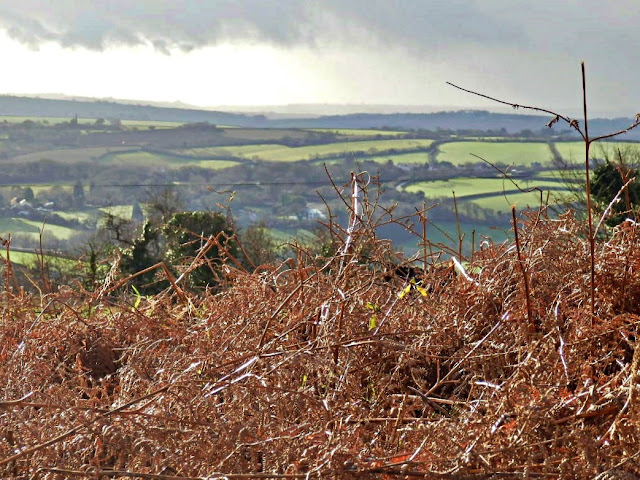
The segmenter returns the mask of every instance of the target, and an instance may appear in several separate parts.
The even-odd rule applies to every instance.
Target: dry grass
[[[334,255],[322,258],[299,247],[297,258],[282,265],[263,266],[253,272],[231,269],[227,277],[230,287],[221,293],[196,296],[175,289],[139,302],[64,288],[58,293],[37,297],[8,292],[3,299],[0,341],[0,477],[55,479],[70,478],[436,478],[591,478],[610,469],[640,476],[640,441],[636,386],[640,354],[635,354],[640,313],[640,253],[637,248],[638,226],[628,221],[595,245],[596,290],[595,315],[590,314],[590,248],[585,228],[568,213],[557,219],[546,218],[542,210],[520,220],[519,230],[520,265],[514,244],[484,246],[466,266],[467,276],[428,264],[421,286],[399,296],[408,284],[389,275],[390,247],[373,236],[373,226],[390,218],[365,191],[355,212],[348,188],[343,198],[353,220],[348,229],[328,224]],[[530,283],[530,322],[523,278],[523,266]]]

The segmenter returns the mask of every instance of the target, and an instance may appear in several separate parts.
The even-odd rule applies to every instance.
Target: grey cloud
[[[1,0],[0,5],[0,24],[17,40],[33,45],[47,41],[55,41],[65,46],[80,46],[99,50],[110,44],[139,44],[147,41],[163,49],[174,48],[190,49],[222,41],[270,42],[284,45],[307,41],[308,31],[305,27],[305,2],[291,2],[248,0],[243,1],[223,0],[212,1],[188,0],[169,0],[139,1],[121,0],[56,2],[41,0],[26,0],[19,2]]]
[[[0,0],[0,24],[13,38],[33,46],[46,41],[54,41],[68,47],[79,46],[99,50],[111,45],[133,45],[147,42],[166,53],[175,48],[189,50],[221,42],[268,43],[284,47],[324,45],[330,43],[347,47],[357,42],[370,47],[372,51],[385,47],[404,48],[415,56],[433,56],[442,59],[467,47],[492,49],[506,48],[543,53],[565,52],[570,55],[600,54],[604,57],[616,45],[629,43],[640,20],[640,10],[636,5],[637,0],[619,0],[613,4],[592,0],[535,0],[351,0],[64,0]]]

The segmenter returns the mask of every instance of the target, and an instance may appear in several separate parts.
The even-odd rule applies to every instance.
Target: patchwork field
[[[566,162],[571,163],[577,163],[584,164],[584,142],[557,142],[553,144]],[[597,158],[604,158],[606,155],[614,159],[618,148],[624,152],[624,149],[631,147],[636,147],[640,144],[632,142],[598,142],[590,146],[590,156]]]
[[[143,151],[137,151],[135,152],[128,152],[116,154],[108,154],[102,157],[102,161],[117,165],[137,165],[143,167],[156,167],[160,166],[164,167],[175,168],[189,166],[196,166],[209,169],[222,169],[234,166],[240,163],[232,160],[190,160],[183,157],[174,156],[167,154],[162,154]]]
[[[0,115],[0,122],[15,123],[22,123],[26,121],[31,121],[44,124],[54,125],[66,122],[69,122],[70,118],[62,117],[37,117],[15,116]],[[142,129],[148,129],[149,127],[160,128],[172,128],[183,125],[183,122],[156,121],[152,120],[147,121],[143,120],[122,120],[121,124],[126,127]],[[94,124],[97,119],[95,118],[83,118],[81,117],[77,119],[79,124],[89,126]]]
[[[114,206],[99,208],[98,210],[103,213],[112,215],[123,219],[130,220],[132,217],[133,209],[133,205],[112,205]]]
[[[30,268],[36,268],[39,264],[39,259],[40,255],[36,253],[12,250],[10,253],[10,258],[12,263],[24,266]],[[48,255],[45,255],[45,261],[48,265],[53,266],[58,269],[68,270],[70,271],[76,269],[79,265],[79,261],[65,258]],[[4,260],[6,260],[6,251],[0,251],[0,257]]]
[[[509,212],[513,204],[520,210],[539,207],[548,201],[550,205],[561,202],[564,191],[555,191],[543,190],[542,203],[539,190],[526,193],[514,193],[500,194],[488,197],[475,199],[471,202],[481,207],[491,209],[497,212]]]
[[[370,157],[367,158],[368,161],[375,161],[379,163],[386,163],[390,158],[394,164],[399,165],[406,164],[404,165],[415,164],[427,164],[429,161],[429,154],[426,152],[413,152],[415,153],[396,154],[392,154]]]
[[[257,128],[245,128],[237,127],[231,128],[227,127],[223,129],[225,137],[248,140],[259,141],[279,140],[287,137],[294,139],[306,138],[308,134],[306,130],[292,129],[279,129]]]
[[[501,163],[508,165],[530,166],[534,162],[545,164],[549,163],[553,157],[548,144],[540,142],[447,142],[438,146],[437,162],[451,162],[454,166],[482,161],[470,154],[477,155],[494,164]]]
[[[413,192],[423,191],[427,198],[451,198],[454,190],[457,197],[462,197],[471,195],[492,194],[490,193],[500,194],[504,191],[518,190],[519,189],[508,180],[501,178],[455,178],[448,180],[442,180],[419,182],[406,186],[405,190]],[[554,181],[544,180],[513,179],[522,190],[524,190],[536,187],[543,189],[564,189],[563,183]]]
[[[397,136],[404,135],[408,132],[404,131],[381,130],[371,129],[333,129],[327,128],[323,129],[322,128],[318,129],[311,129],[308,131],[320,132],[333,133],[337,135],[350,136]]]
[[[43,238],[56,237],[54,238],[65,240],[70,238],[79,232],[70,228],[37,221],[13,217],[2,217],[0,220],[0,237],[7,238],[9,234],[14,235],[24,235],[35,240],[39,238],[41,229],[43,229]]]
[[[382,152],[391,150],[402,151],[409,151],[417,149],[428,149],[434,140],[422,139],[392,139],[390,140],[380,140],[345,142],[340,142],[300,147],[292,147],[276,144],[265,144],[219,147],[197,148],[179,150],[175,152],[182,155],[203,156],[221,156],[238,157],[247,159],[280,162],[289,162],[313,159],[328,155],[335,155],[355,153],[374,154],[378,151]]]
[[[63,149],[55,150],[50,150],[31,153],[12,157],[12,162],[26,163],[35,162],[43,160],[50,160],[62,163],[73,163],[97,161],[107,154],[115,152],[130,151],[132,147],[98,147],[94,148]]]
[[[21,221],[35,229],[38,235],[42,228],[44,237],[51,236],[56,238],[65,240],[70,238],[78,233],[78,231],[71,228],[66,227],[57,225],[49,224],[37,221],[27,220],[25,219]]]
[[[420,182],[405,187],[406,191],[415,192],[422,191],[427,198],[435,199],[440,198],[452,198],[455,193],[462,211],[468,210],[464,205],[468,202],[482,208],[490,209],[496,212],[509,212],[512,205],[516,205],[520,208],[533,208],[541,205],[541,196],[540,191],[536,190],[529,192],[521,192],[517,189],[528,190],[536,187],[542,190],[542,203],[554,204],[561,200],[563,194],[567,193],[566,186],[561,182],[551,180],[533,179],[529,180],[521,179],[514,179],[518,186],[505,179],[497,178],[457,178],[449,180]],[[468,211],[470,215],[478,216],[472,211]]]

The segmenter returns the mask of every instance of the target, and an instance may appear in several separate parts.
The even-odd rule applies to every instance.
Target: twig
[[[86,471],[44,467],[37,470],[37,472],[47,472],[76,477],[98,477],[102,476],[111,477],[122,477],[139,478],[153,480],[206,480],[231,478],[236,479],[291,479],[308,478],[308,474],[281,474],[259,473],[235,474],[228,474],[216,473],[201,477],[179,476],[126,471],[124,470],[88,470]]]
[[[520,108],[547,113],[553,115],[554,119],[546,125],[550,126],[557,121],[561,119],[567,123],[573,128],[577,130],[582,135],[583,135],[579,128],[578,123],[566,116],[558,113],[554,111],[538,107],[518,104],[506,101],[458,86],[450,82],[445,82],[449,85],[465,92],[491,100],[495,102],[510,106],[516,110]]]
[[[622,193],[628,191],[628,186],[635,181],[635,176],[626,182],[617,193],[611,201],[603,213],[594,231],[594,235],[597,236],[599,230],[603,222],[609,214],[613,207],[619,200]]]
[[[584,132],[583,136],[585,147],[585,191],[587,206],[587,212],[589,233],[590,261],[590,304],[591,322],[593,322],[595,311],[595,239],[593,227],[593,217],[591,196],[590,173],[589,156],[590,146],[593,141],[589,138],[588,129],[587,100],[586,99],[586,79],[584,62],[581,63],[583,102],[584,124]]]
[[[518,261],[524,281],[525,291],[525,295],[527,310],[527,318],[529,327],[528,330],[531,334],[535,329],[532,312],[531,295],[527,271],[521,254],[521,250],[519,238],[516,214],[516,206],[511,206],[513,224]]]
[[[18,453],[6,458],[0,460],[0,466],[5,465],[57,443],[79,432],[88,426],[83,423],[72,428],[61,434],[35,446],[26,448],[22,450]],[[108,417],[123,410],[127,409],[131,406],[144,400],[157,396],[157,395],[166,391],[170,388],[170,384],[163,387],[158,389],[157,389],[150,393],[136,398],[131,401],[116,408],[110,410],[98,416],[94,421]]]

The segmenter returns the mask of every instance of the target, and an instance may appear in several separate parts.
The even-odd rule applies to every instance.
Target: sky
[[[59,93],[67,95],[189,103],[196,106],[322,104],[427,106],[433,109],[470,108],[492,109],[496,104],[446,85],[446,81],[519,104],[531,104],[573,115],[581,110],[580,61],[586,64],[589,107],[594,114],[631,117],[640,111],[640,67],[637,38],[640,21],[640,3],[636,0],[597,1],[587,0],[102,0],[0,0],[0,51],[3,57],[0,94],[34,94]]]

